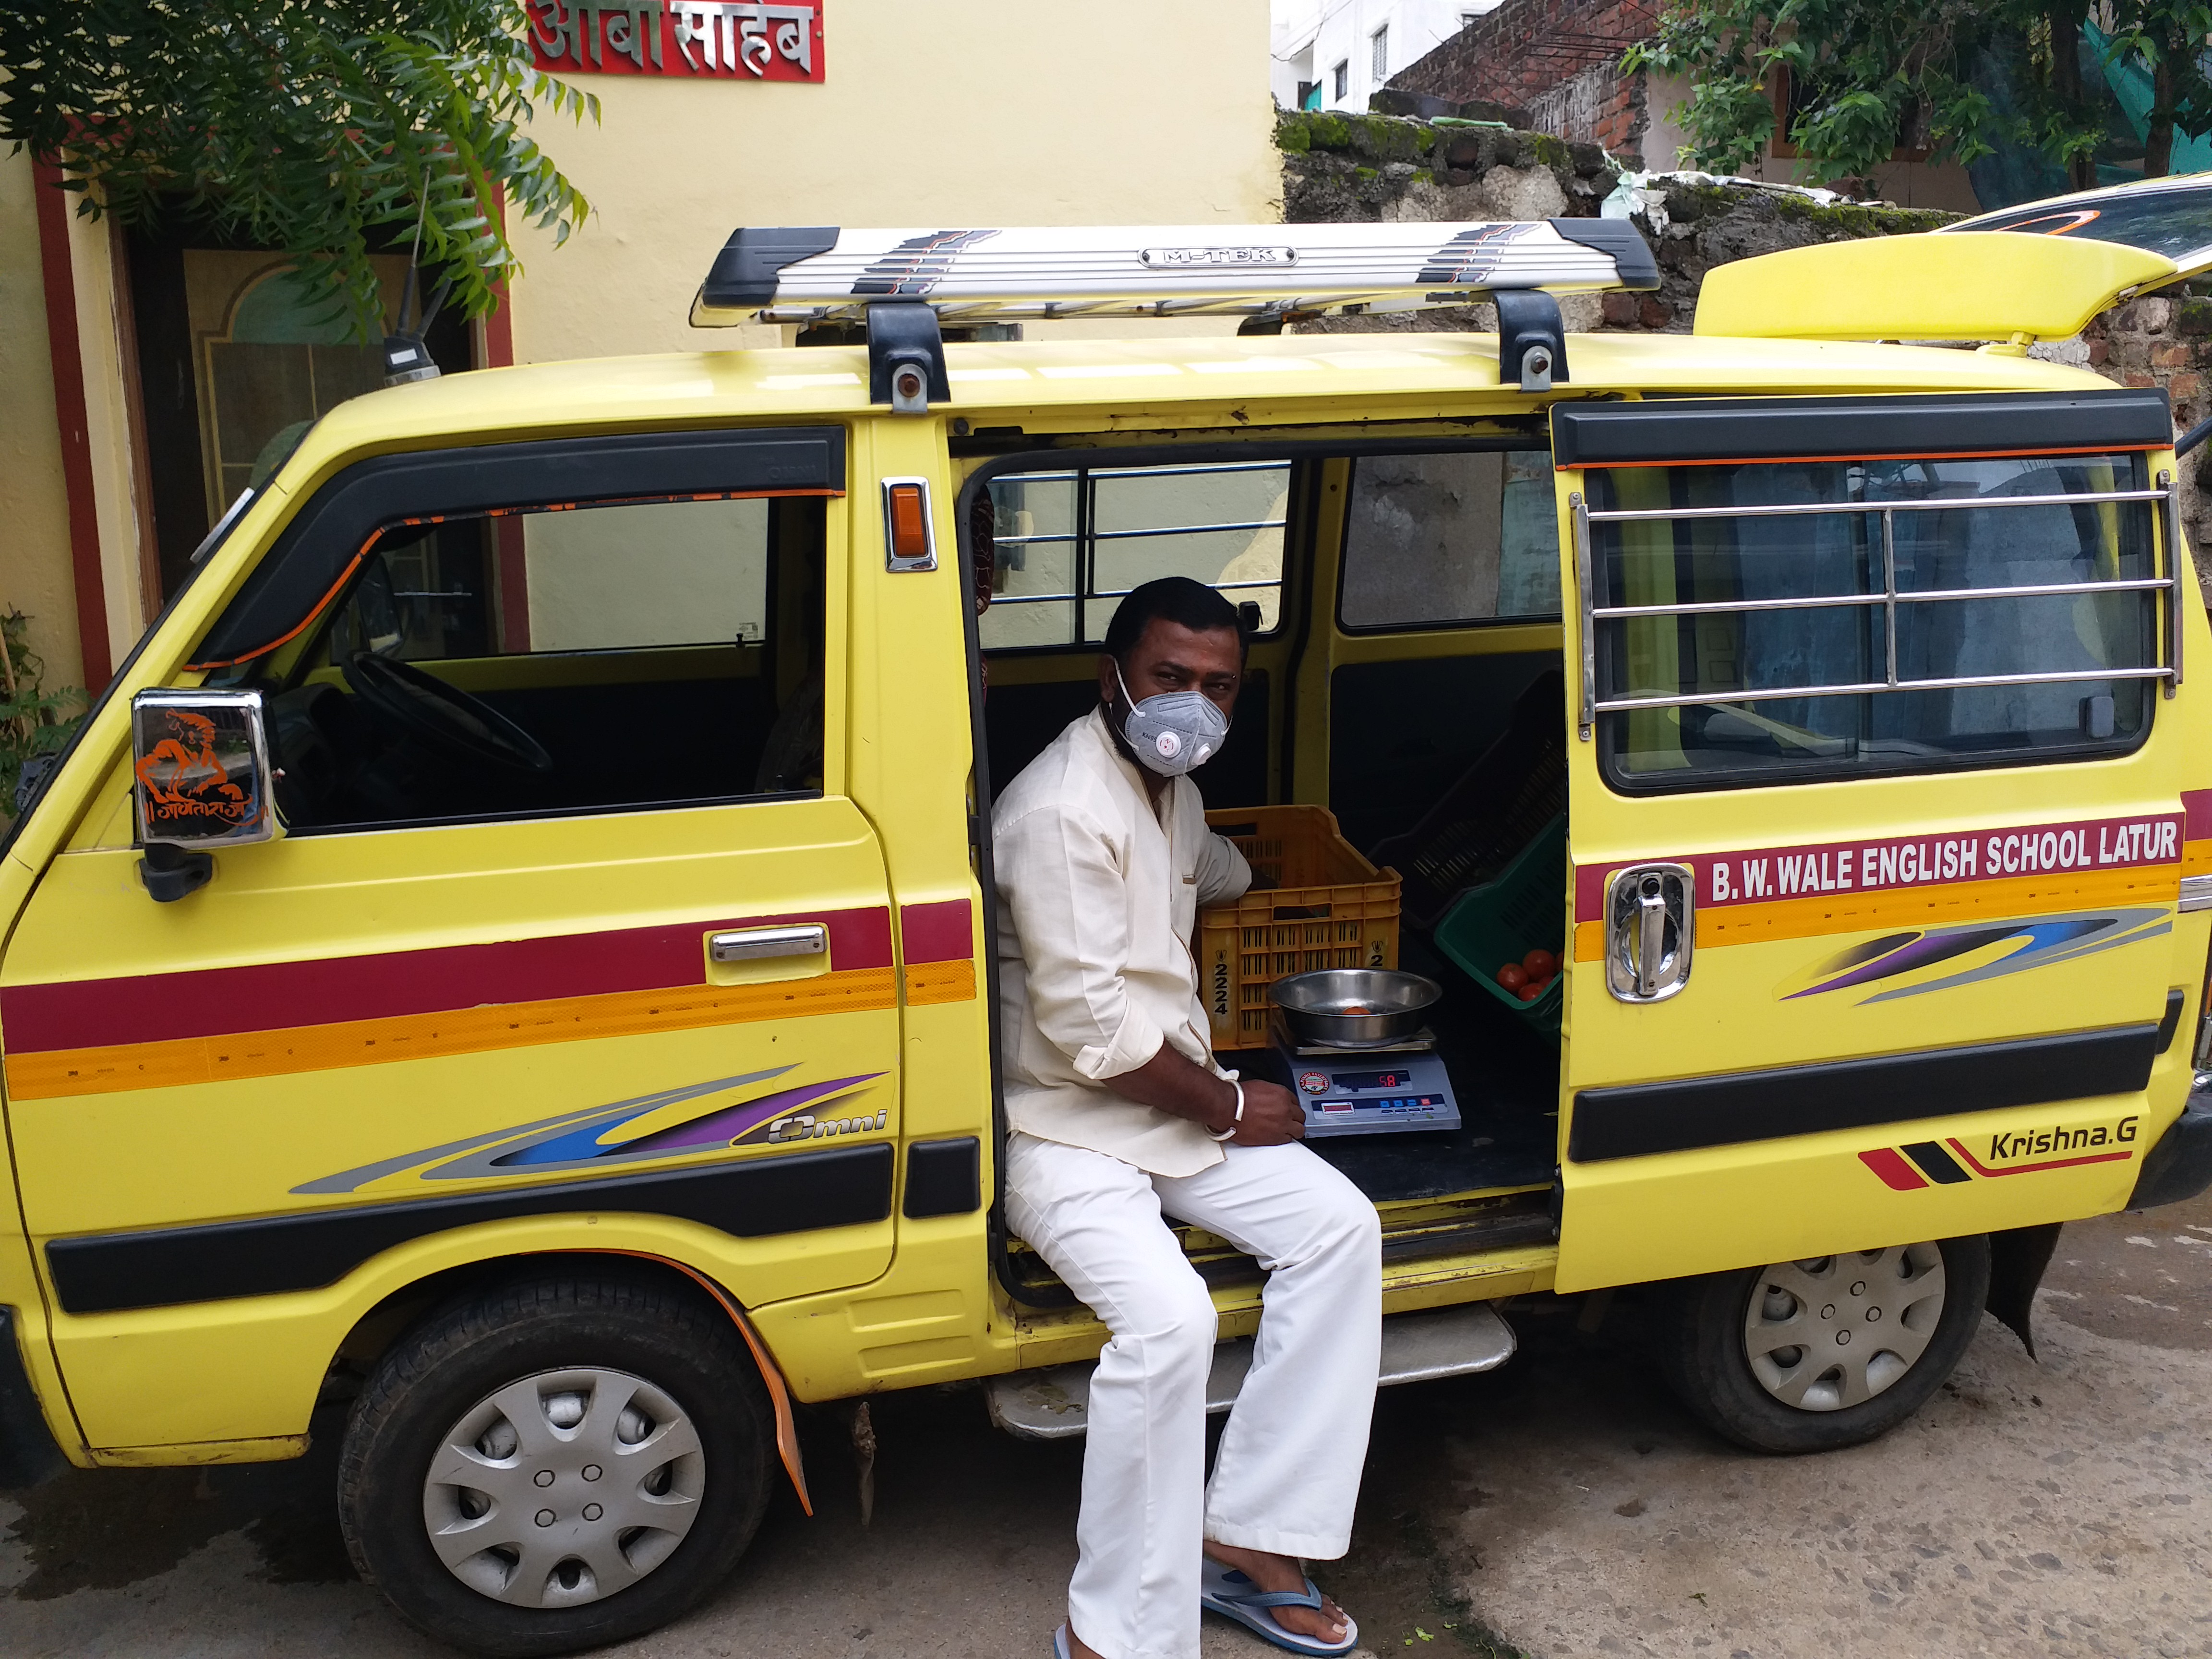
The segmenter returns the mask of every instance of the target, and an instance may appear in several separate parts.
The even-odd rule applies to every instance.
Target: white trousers
[[[1201,1549],[1204,1540],[1310,1559],[1333,1559],[1346,1553],[1380,1364],[1381,1231],[1374,1205],[1346,1178],[1303,1146],[1224,1147],[1225,1160],[1191,1177],[1154,1176],[1116,1158],[1015,1133],[1008,1139],[1006,1185],[1009,1222],[1111,1330],[1091,1383],[1076,1567],[1068,1597],[1072,1629],[1106,1659],[1193,1659],[1199,1651]],[[1255,1257],[1268,1274],[1252,1367],[1222,1436],[1211,1481],[1205,1480],[1205,1389],[1216,1338],[1216,1309],[1163,1215],[1215,1232]]]

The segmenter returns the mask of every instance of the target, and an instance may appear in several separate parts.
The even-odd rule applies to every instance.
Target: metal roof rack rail
[[[1527,390],[1544,390],[1567,375],[1557,294],[1657,289],[1659,276],[1650,249],[1626,221],[1554,218],[1550,221],[1440,223],[991,228],[933,231],[742,227],[730,236],[698,292],[690,316],[694,326],[870,321],[872,399],[892,404],[897,353],[927,349],[908,305],[948,320],[1229,314],[1255,319],[1259,328],[1295,314],[1410,309],[1501,300],[1501,376]],[[928,354],[927,398],[945,398],[941,345]],[[896,304],[902,320],[876,323],[873,312]]]

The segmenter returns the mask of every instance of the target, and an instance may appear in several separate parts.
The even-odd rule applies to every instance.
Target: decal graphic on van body
[[[1798,845],[1716,854],[1651,853],[1687,865],[1696,872],[1697,949],[1889,928],[1921,930],[1932,923],[2014,927],[2022,917],[2100,914],[2118,917],[2127,908],[2176,903],[2185,855],[2194,859],[2203,840],[2185,840],[2184,812],[2023,824],[1968,832]],[[1575,951],[1577,961],[1602,960],[1602,896],[1617,861],[1577,866]]]
[[[295,1194],[349,1194],[399,1176],[422,1181],[455,1181],[602,1170],[618,1164],[836,1134],[854,1134],[884,1128],[888,1109],[841,1120],[800,1111],[852,1093],[886,1074],[880,1073],[836,1079],[785,1089],[738,1101],[683,1109],[788,1073],[793,1065],[714,1079],[492,1131],[475,1137],[406,1153],[303,1183],[291,1189]]]
[[[1974,1181],[2130,1159],[2134,1156],[2140,1119],[2132,1114],[2112,1121],[2046,1127],[1975,1137],[1972,1144],[1956,1137],[1860,1152],[1860,1160],[1893,1191],[1914,1191],[1933,1185],[1959,1185]]]
[[[1777,994],[1784,1000],[1869,987],[1886,987],[1856,1000],[1860,1006],[1918,995],[2049,966],[2170,933],[2172,915],[2163,908],[2140,908],[2048,916],[1989,924],[1970,924],[1896,933],[1875,939],[1824,959],[1798,980],[1780,987]]]

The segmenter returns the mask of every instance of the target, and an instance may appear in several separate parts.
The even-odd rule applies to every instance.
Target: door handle
[[[820,954],[827,950],[826,927],[819,924],[801,925],[746,929],[708,934],[708,940],[710,961],[719,963]]]
[[[1630,867],[1616,873],[1609,883],[1607,902],[1607,977],[1609,992],[1619,1000],[1635,1003],[1661,1001],[1682,990],[1689,976],[1694,936],[1694,872],[1679,864],[1654,864]]]
[[[1644,1000],[1652,1000],[1657,990],[1663,950],[1667,904],[1656,878],[1647,876],[1640,885],[1638,901],[1638,946],[1637,965],[1638,995]]]

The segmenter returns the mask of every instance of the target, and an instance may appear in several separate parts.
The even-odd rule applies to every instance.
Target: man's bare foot
[[[1254,1551],[1209,1541],[1204,1547],[1207,1557],[1241,1571],[1262,1590],[1271,1592],[1300,1592],[1304,1589],[1305,1577],[1302,1565],[1296,1558]],[[1324,1643],[1343,1641],[1350,1624],[1340,1606],[1325,1595],[1320,1610],[1299,1607],[1276,1607],[1267,1610],[1285,1630]]]
[[[1072,1624],[1068,1626],[1070,1651],[1074,1659],[1102,1659],[1102,1656],[1083,1641],[1073,1631]]]

